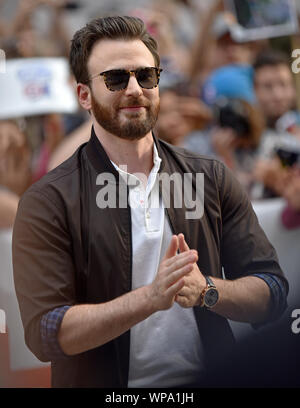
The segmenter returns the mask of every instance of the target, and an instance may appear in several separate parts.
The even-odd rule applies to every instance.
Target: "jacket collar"
[[[89,141],[86,146],[86,151],[88,158],[93,166],[97,173],[108,172],[113,174],[118,181],[120,175],[111,162],[107,154],[95,133],[93,125],[92,127],[91,132],[91,137]]]
[[[98,138],[95,133],[93,125],[91,131],[91,137],[89,141],[86,146],[86,151],[88,158],[92,164],[97,173],[108,172],[112,173],[115,176],[116,180],[119,180],[119,174],[118,172],[111,162],[106,152]],[[161,159],[160,167],[159,171],[161,172],[162,170],[167,171],[166,164],[166,160],[164,159],[165,155],[162,149],[161,145],[155,135],[152,133],[155,144],[157,148],[158,155]]]

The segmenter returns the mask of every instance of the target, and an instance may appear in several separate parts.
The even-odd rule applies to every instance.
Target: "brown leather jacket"
[[[25,332],[25,339],[28,346],[37,357],[43,361],[47,360],[42,347],[40,333],[40,321],[42,316],[49,311],[61,306],[82,303],[96,303],[109,301],[131,290],[131,275],[132,257],[130,208],[112,208],[100,209],[95,202],[99,187],[96,183],[97,174],[108,172],[114,174],[117,180],[119,176],[92,129],[91,140],[82,146],[66,161],[29,188],[21,199],[13,232],[13,261],[15,285]],[[167,211],[173,233],[183,233],[190,248],[198,249],[199,256],[198,265],[203,274],[222,278],[222,266],[228,280],[256,273],[272,273],[282,276],[275,251],[266,238],[258,223],[246,194],[226,167],[217,160],[208,157],[195,155],[182,149],[171,146],[154,138],[162,161],[160,172],[172,173],[204,173],[205,187],[204,215],[199,219],[185,220],[185,209],[172,206]],[[78,355],[52,361],[52,385],[64,387],[86,386],[91,387],[127,387],[128,377],[130,330],[124,334],[102,346]],[[234,341],[230,327],[226,319],[203,308],[193,307],[208,365]]]

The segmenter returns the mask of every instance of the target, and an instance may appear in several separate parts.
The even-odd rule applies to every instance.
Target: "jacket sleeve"
[[[24,194],[20,201],[13,231],[13,266],[15,287],[25,334],[25,341],[30,350],[42,361],[50,360],[45,353],[42,342],[40,325],[42,317],[50,311],[63,306],[72,306],[75,302],[75,278],[71,239],[66,223],[66,216],[63,206],[49,198],[44,192],[30,190]]]
[[[288,282],[281,270],[276,252],[260,226],[256,215],[246,192],[232,174],[230,170],[220,163],[219,180],[219,185],[222,219],[222,234],[221,257],[226,279],[236,279],[245,276],[257,274],[272,274],[280,277],[286,286],[286,292],[288,292]]]

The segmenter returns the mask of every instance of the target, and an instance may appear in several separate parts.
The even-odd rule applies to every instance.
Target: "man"
[[[199,385],[206,368],[234,342],[227,318],[255,323],[262,323],[277,316],[284,309],[287,285],[279,266],[274,249],[270,245],[260,227],[244,192],[221,163],[171,146],[156,139],[151,133],[159,111],[159,60],[156,43],[147,33],[141,20],[130,17],[109,17],[94,20],[75,34],[71,45],[70,61],[77,83],[78,96],[82,107],[90,112],[93,123],[91,139],[77,150],[73,156],[30,188],[22,198],[14,228],[13,251],[15,283],[28,346],[42,361],[52,360],[52,386],[139,387],[160,387]],[[183,177],[187,174],[195,174],[205,173],[204,215],[189,220],[188,202],[184,199],[181,206],[175,204],[178,197],[171,188],[170,195],[158,182],[158,175]],[[124,205],[124,182],[128,178],[125,196],[131,205]],[[222,280],[222,265],[227,278]],[[151,207],[150,198],[157,203]]]
[[[31,156],[29,147],[26,139],[26,135],[21,131],[15,122],[8,120],[1,120],[0,123],[0,229],[12,229],[16,214],[19,198],[30,185],[31,183],[30,156]]]
[[[266,124],[269,128],[275,128],[277,120],[295,107],[296,96],[296,92],[290,65],[289,61],[285,54],[275,50],[265,50],[259,54],[253,64],[254,70],[254,85],[258,104],[265,118]]]
[[[258,55],[254,63],[254,84],[258,105],[263,115],[266,127],[263,133],[258,151],[258,155],[259,159],[256,164],[254,171],[254,177],[266,187],[262,191],[261,186],[256,186],[253,192],[253,198],[281,196],[289,180],[289,169],[284,169],[276,153],[278,149],[297,151],[300,147],[299,139],[300,137],[300,114],[295,110],[296,102],[296,91],[289,61],[286,55],[276,50],[264,50],[264,51]]]

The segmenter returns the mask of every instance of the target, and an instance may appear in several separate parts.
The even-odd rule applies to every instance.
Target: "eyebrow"
[[[105,70],[101,72],[103,72],[107,71],[116,70],[124,70],[128,71],[141,69],[144,68],[151,68],[156,66],[152,66],[150,65],[148,66],[143,65],[133,68],[118,67],[105,69]]]

